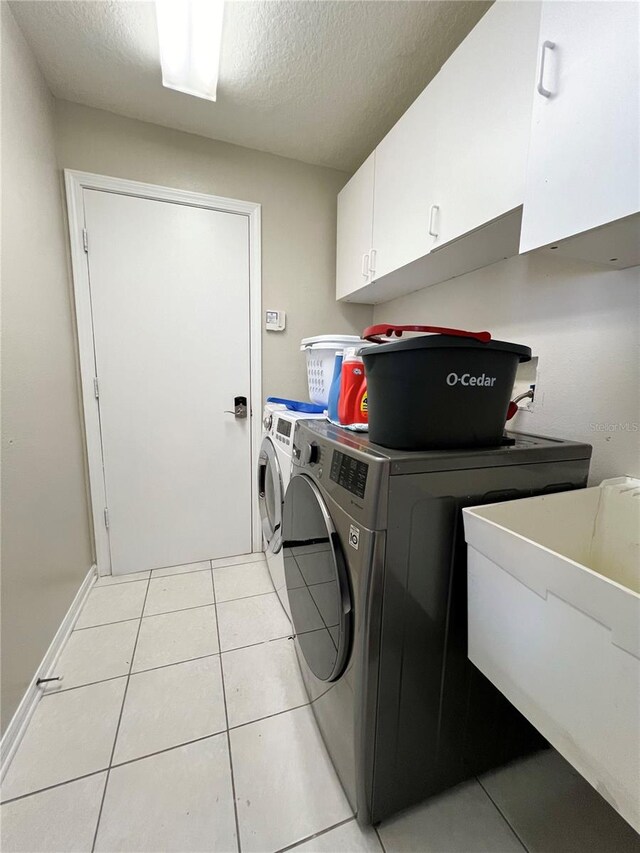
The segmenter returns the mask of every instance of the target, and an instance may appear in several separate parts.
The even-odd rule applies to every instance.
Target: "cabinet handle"
[[[368,277],[369,273],[369,254],[363,254],[362,259],[362,273],[363,277]]]
[[[376,250],[371,248],[370,254],[369,271],[372,275],[375,273],[376,263]]]
[[[545,65],[546,51],[555,49],[556,45],[553,41],[545,40],[542,45],[541,52],[539,75],[537,86],[537,90],[541,96],[548,98],[552,96],[552,92],[543,85]]]
[[[435,218],[436,214],[439,210],[439,206],[434,204],[431,207],[429,225],[428,234],[433,237],[438,237],[438,233],[435,229]]]

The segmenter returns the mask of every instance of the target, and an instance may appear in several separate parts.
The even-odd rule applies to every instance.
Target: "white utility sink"
[[[469,658],[636,830],[640,832],[640,480],[625,477],[605,481],[598,487],[464,509],[465,537],[468,544],[468,588]]]

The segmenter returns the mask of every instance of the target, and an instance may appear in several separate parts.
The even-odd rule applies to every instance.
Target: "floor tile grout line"
[[[323,553],[327,553],[327,549],[321,548],[317,550],[303,550],[303,552],[298,554],[294,553],[294,550],[298,550],[299,546],[294,546],[291,549],[291,553],[285,556],[291,556],[295,558],[309,556],[314,554]]]
[[[113,586],[120,586],[124,583],[134,584],[137,583],[147,583],[151,578],[137,578],[132,580],[130,579],[126,581],[101,584],[100,581],[101,578],[99,576],[91,591],[102,590],[106,589]]]
[[[164,571],[164,568],[148,570],[150,573],[150,578],[137,578],[133,579],[122,576],[124,580],[112,581],[108,583],[99,584],[102,577],[109,578],[118,577],[120,576],[106,575],[98,578],[97,584],[97,588],[104,588],[110,586],[116,586],[125,583],[131,583],[149,580],[157,580],[166,577],[173,577],[179,575],[186,575],[204,571],[235,567],[255,564],[259,564],[265,560],[264,555],[262,559],[251,560],[240,563],[232,563],[213,567],[214,560],[211,559],[199,562],[208,562],[210,566],[200,569],[193,569],[189,571],[182,572],[178,571],[161,575],[153,575],[153,571]],[[179,566],[165,568],[180,568]],[[254,552],[258,554],[264,552]]]
[[[379,843],[382,853],[386,853],[386,849],[379,831],[379,827],[377,826],[373,826],[373,829],[375,833]]]
[[[154,666],[139,670],[134,670],[129,674],[132,676],[167,668],[208,658],[219,656],[220,652],[210,653]],[[125,678],[129,675],[128,671],[124,673],[95,681],[56,690],[44,694],[44,696],[53,696],[79,689],[86,687],[94,686],[106,682]]]
[[[221,599],[218,603],[222,604],[243,600],[247,598],[253,598],[267,595],[278,594],[273,586],[269,591],[261,593],[254,593],[240,596],[230,599]],[[335,581],[333,580],[329,581],[321,581],[311,584],[304,583],[303,585],[296,587],[292,587],[290,588],[296,590],[301,589],[305,589],[309,590],[313,587],[326,585]]]
[[[223,604],[261,597],[274,594],[277,595],[275,589],[262,593],[257,593],[241,596],[235,598],[229,599],[223,599],[217,602],[219,604]]]
[[[214,601],[204,604],[191,606],[184,608],[179,608],[175,610],[167,611],[155,614],[149,614],[122,620],[117,620],[107,623],[102,623],[92,626],[88,626],[78,629],[74,629],[74,631],[83,631],[98,627],[103,627],[107,625],[119,624],[130,621],[136,621],[140,618],[144,619],[153,618],[160,616],[192,610],[198,609],[209,606],[209,607],[213,606]]]
[[[275,642],[281,640],[286,640],[291,639],[292,634],[288,634],[284,635],[280,635],[276,637],[269,638],[268,640],[261,641],[254,643],[246,644],[246,645],[222,650],[220,654],[226,654],[257,646],[264,645],[268,643]]]
[[[258,560],[249,561],[241,563],[234,563],[212,567],[213,560],[208,560],[210,566],[200,569],[195,569],[188,572],[181,572],[169,573],[162,575],[153,575],[153,571],[163,571],[161,570],[152,570],[151,580],[160,580],[167,577],[185,576],[196,573],[210,570],[214,571],[225,568],[232,568],[250,565],[259,565],[265,563],[265,560],[256,559]],[[115,586],[119,584],[111,584]]]
[[[0,806],[6,805],[25,798],[41,794],[53,789],[65,786],[70,784],[102,773],[106,773],[111,769],[115,769],[135,763],[175,750],[209,739],[222,736],[226,733],[224,729],[219,731],[212,733],[177,744],[131,759],[106,766],[92,772],[75,777],[41,788],[0,801]]]
[[[56,696],[64,694],[87,687],[91,687],[108,682],[126,678],[129,673],[125,672],[118,675],[76,685],[43,692],[42,698],[52,698]]]
[[[98,589],[103,589],[111,587],[120,586],[127,583],[145,582],[151,580],[161,580],[168,577],[185,576],[196,574],[210,570],[210,566],[204,568],[191,570],[188,572],[176,572],[171,574],[156,576],[151,575],[147,578],[142,578],[131,580],[113,581],[109,583],[103,583],[97,582],[96,587]]]
[[[170,614],[212,606],[217,602],[213,602],[176,609],[153,614],[143,614],[142,619],[153,618]],[[109,622],[86,626],[79,628],[74,628],[73,632],[89,630],[93,628],[104,627],[108,625],[120,624],[127,622],[135,621],[140,617],[134,617],[128,619],[116,620]],[[224,604],[267,595],[277,594],[274,589],[268,592],[252,594],[231,599],[224,600],[216,603]],[[210,570],[201,570],[205,572]]]
[[[221,652],[216,652],[208,654],[147,668],[142,670],[137,670],[130,672],[131,677],[147,673],[170,668],[193,662],[221,656]],[[129,673],[122,673],[121,675],[109,677],[101,680],[80,685],[75,685],[71,687],[45,693],[43,696],[49,698],[86,687],[92,687],[104,683],[121,679],[127,678]],[[231,650],[222,654],[243,650],[249,648],[253,648],[258,645],[263,645],[266,643],[258,643]],[[284,637],[276,639],[284,641],[289,638]],[[274,716],[282,712],[277,712],[268,716]],[[231,726],[231,728],[236,728],[239,726]],[[304,707],[302,705],[294,707]]]
[[[111,764],[110,767],[106,767],[87,775],[94,775],[105,770],[114,769],[141,761],[209,739],[215,737],[221,736],[227,733],[256,723],[260,723],[264,721],[305,707],[309,707],[310,703],[297,706],[243,723],[224,729],[206,734],[190,740],[185,741],[129,759]],[[59,784],[67,784],[85,777],[76,777]],[[21,795],[19,798],[30,795],[47,789],[38,789],[40,790]],[[57,787],[57,785],[49,787]]]
[[[108,785],[114,756],[128,691],[133,666],[145,607],[151,581],[151,577],[149,577],[143,601],[135,639],[131,655],[131,661],[124,690],[120,711],[118,718],[105,781],[92,844],[90,853],[94,853]]]
[[[117,587],[123,586],[123,583],[115,583],[100,585],[99,580],[92,586],[91,595],[97,592],[102,592]],[[150,578],[144,578],[133,581],[126,581],[128,585],[134,586],[137,584],[144,584],[149,582]],[[78,617],[81,618],[82,610]],[[90,600],[88,596],[87,601]],[[120,621],[126,621],[125,619]]]
[[[220,656],[220,651],[202,655],[194,656],[194,657],[146,668],[139,670],[135,670],[130,673],[132,677],[137,675],[177,666],[184,664]]]
[[[268,640],[257,642],[234,648],[193,657],[158,665],[154,667],[149,667],[142,670],[132,670],[130,674],[132,676],[144,673],[158,670],[211,657],[237,652],[274,642],[286,641],[290,639],[289,635],[282,635]],[[95,686],[102,683],[129,677],[129,672],[124,672],[118,675],[61,689],[44,692],[42,698],[53,698],[58,695],[87,687]]]
[[[193,569],[189,571],[182,572],[176,571],[178,572],[169,573],[161,575],[154,575],[153,570],[151,575],[150,580],[163,580],[164,578],[182,576],[186,577],[193,574],[197,574],[203,572],[210,571],[210,565],[199,569]]]
[[[237,566],[258,565],[266,565],[266,558],[263,552],[254,552],[262,554],[262,558],[240,563],[234,563],[223,565],[213,566],[214,559],[210,561],[212,571],[217,571],[218,569],[229,568],[233,568]]]
[[[97,770],[75,777],[40,788],[12,797],[0,801],[0,807],[29,797],[38,795],[47,791],[67,785],[108,771],[108,767],[106,766]]]
[[[256,719],[233,725],[228,727],[228,731],[235,731],[241,728],[276,717],[311,706],[311,702],[306,702],[301,704],[257,718]]]
[[[220,665],[222,692],[225,715],[227,743],[228,752],[234,815],[236,831],[236,845],[238,853],[241,853],[241,843],[239,821],[233,764],[229,726],[229,719],[226,698],[224,671],[221,652],[220,657]],[[211,571],[211,580],[213,592],[216,622],[216,629],[218,641],[218,645],[221,651],[220,630],[218,617],[217,600],[214,577],[214,570],[212,566]]]
[[[103,623],[99,623],[95,625],[86,626],[78,628],[74,627],[72,634],[103,627],[119,624],[123,624],[127,622],[134,622],[138,621],[142,617],[130,617],[130,618],[118,620],[115,620],[111,622]]]
[[[137,578],[129,578],[121,580],[111,580],[107,581],[104,579],[115,577],[113,576],[100,576],[96,582],[95,587],[97,589],[104,589],[113,586],[120,586],[123,584],[127,583],[146,582],[150,577]]]
[[[165,754],[165,753],[184,748],[192,745],[212,738],[224,736],[226,732],[225,728],[218,731],[209,733],[187,741],[182,742],[139,756],[115,763],[111,767],[111,769],[116,769]]]
[[[338,652],[338,648],[336,647],[336,643],[330,631],[330,627],[340,627],[338,626],[328,626],[317,602],[311,591],[311,586],[319,586],[328,583],[326,580],[315,584],[308,584],[303,575],[305,583],[305,587],[297,587],[300,589],[306,589],[314,605],[322,623],[322,627],[311,631],[297,632],[300,634],[314,633],[315,631],[322,630],[326,631],[329,635],[330,639],[336,650],[336,655]],[[335,583],[335,580],[331,582]]]
[[[525,851],[529,853],[529,849],[525,843],[502,810],[494,800],[481,781],[480,777],[476,776],[475,778],[489,800],[498,812],[504,821],[508,826]]]
[[[243,563],[235,563],[214,567],[210,564],[214,561],[209,560],[209,566],[201,569],[195,569],[188,572],[177,572],[169,574],[159,575],[151,575],[151,580],[161,580],[168,577],[185,576],[207,571],[216,571],[219,569],[234,568],[244,566],[264,564],[264,561],[260,560],[251,561]],[[111,584],[115,586],[119,584]]]
[[[87,774],[83,774],[43,788],[37,789],[0,802],[1,805],[45,792],[50,789],[60,787],[92,776],[135,763],[212,738],[222,736],[229,732],[285,714],[306,707],[310,707],[310,702],[302,705],[297,706],[268,715],[215,732],[211,733],[158,750],[120,762],[116,762]]]
[[[301,845],[313,840],[326,834],[333,830],[341,827],[355,820],[355,816],[352,816],[332,825],[317,832],[309,835],[290,845],[278,849],[275,853],[288,853],[288,851],[293,851]]]

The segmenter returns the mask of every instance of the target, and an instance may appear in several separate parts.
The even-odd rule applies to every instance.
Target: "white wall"
[[[262,203],[263,306],[287,311],[287,332],[280,334],[263,332],[263,393],[306,398],[306,369],[298,344],[302,337],[330,332],[357,333],[370,323],[373,310],[369,306],[338,305],[335,301],[336,196],[348,177],[344,173],[226,144],[53,99],[8,6],[2,2],[2,284],[3,433],[2,456],[2,724],[6,726],[94,557],[87,500],[83,433],[79,402],[76,345],[62,188],[62,168],[71,168]]]
[[[287,330],[283,333],[263,332],[263,394],[308,399],[304,358],[298,349],[301,338],[323,333],[358,333],[371,322],[372,308],[337,303],[335,297],[336,196],[348,178],[348,174],[212,140],[59,100],[56,105],[58,158],[63,167],[262,203],[263,306],[287,311]]]
[[[612,272],[595,265],[539,254],[510,259],[375,307],[374,322],[424,323],[477,330],[489,330],[495,338],[529,345],[540,360],[534,412],[519,412],[511,423],[516,430],[584,441],[594,445],[590,482],[626,474],[640,476],[640,268]]]
[[[54,142],[54,102],[12,16],[6,1],[0,8],[2,37],[2,532],[2,724],[4,729],[38,666],[91,563],[92,555],[85,489],[83,443],[76,378],[76,362],[61,191]]]

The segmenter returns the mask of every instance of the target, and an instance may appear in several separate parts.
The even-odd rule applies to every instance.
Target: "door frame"
[[[107,505],[104,476],[100,422],[94,382],[96,376],[88,260],[85,248],[85,226],[83,191],[89,189],[191,206],[247,216],[249,228],[249,313],[250,335],[250,408],[251,454],[251,527],[252,551],[261,551],[262,547],[256,478],[253,474],[260,451],[261,439],[262,384],[261,295],[261,204],[73,170],[65,169],[64,174],[68,216],[73,287],[79,355],[82,404],[84,419],[90,498],[98,575],[111,575],[110,547],[104,511]]]

